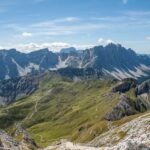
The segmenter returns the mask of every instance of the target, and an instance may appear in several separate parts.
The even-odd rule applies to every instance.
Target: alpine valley
[[[0,138],[0,149],[9,150],[150,150],[150,80],[148,80],[150,76],[150,59],[149,55],[142,55],[135,53],[132,49],[127,49],[120,45],[111,43],[105,46],[98,46],[84,50],[77,50],[73,47],[64,49],[57,53],[44,49],[28,53],[22,53],[14,49],[0,51]]]

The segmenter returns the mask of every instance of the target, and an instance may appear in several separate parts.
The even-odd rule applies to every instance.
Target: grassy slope
[[[108,130],[107,121],[103,120],[103,117],[118,101],[119,94],[114,94],[112,95],[108,94],[114,84],[110,81],[102,81],[98,80],[92,81],[84,81],[77,83],[67,80],[56,77],[51,79],[47,79],[41,84],[41,88],[35,93],[31,96],[23,99],[12,104],[5,108],[0,108],[0,128],[6,129],[12,132],[15,123],[24,120],[22,123],[25,128],[30,132],[32,137],[42,146],[46,146],[55,141],[61,138],[68,138],[74,141],[79,142],[84,142],[88,141],[92,139],[96,136]]]

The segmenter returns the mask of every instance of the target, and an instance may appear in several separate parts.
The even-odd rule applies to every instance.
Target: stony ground
[[[0,150],[29,150],[29,149],[25,143],[23,142],[17,142],[14,138],[10,136],[4,131],[0,131]]]
[[[110,130],[96,138],[92,141],[86,145],[73,144],[73,143],[65,141],[60,144],[48,147],[43,150],[47,150],[91,150],[150,150],[150,113],[147,113],[123,125]]]

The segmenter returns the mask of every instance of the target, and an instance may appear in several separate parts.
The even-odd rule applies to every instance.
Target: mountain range
[[[67,68],[77,69],[78,71],[82,71],[86,69],[90,69],[96,74],[101,72],[101,76],[107,76],[115,78],[120,80],[126,78],[132,77],[137,79],[148,78],[150,73],[150,59],[149,55],[141,55],[136,53],[131,49],[127,49],[119,44],[114,44],[112,43],[105,46],[96,46],[92,48],[83,50],[77,50],[73,47],[60,50],[60,52],[55,53],[47,49],[43,49],[28,53],[24,53],[20,52],[15,49],[5,50],[0,50],[0,71],[1,69],[0,79],[7,79],[22,76],[29,74],[33,74],[46,71],[47,70],[58,70],[62,69]]]
[[[73,47],[61,50],[58,54],[46,49],[39,50],[29,53],[22,53],[14,49],[0,51],[0,70],[1,68],[0,81],[0,148],[4,149],[21,150],[76,150],[74,149],[83,150],[115,150],[122,149],[149,150],[150,144],[150,130],[149,126],[150,118],[150,80],[144,80],[150,77],[150,59],[149,55],[142,55],[136,54],[133,50],[124,48],[120,45],[112,44],[105,46],[97,46],[90,49],[82,50],[77,50]]]

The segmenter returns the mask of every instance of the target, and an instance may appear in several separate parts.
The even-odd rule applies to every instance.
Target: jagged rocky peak
[[[45,49],[40,49],[29,53],[29,54],[38,53],[45,53],[43,54],[50,52],[48,48],[43,48]]]
[[[77,51],[76,48],[72,47],[68,48],[64,48],[60,50],[60,53],[67,53],[76,52]]]
[[[14,49],[8,51],[4,50],[0,51],[0,60],[1,58],[0,67],[1,72],[0,79],[6,79],[14,77],[23,76],[29,73],[38,72],[44,71],[50,69],[57,69],[69,67],[76,68],[91,68],[95,70],[99,70],[103,72],[107,76],[115,78],[120,80],[126,78],[133,78],[137,79],[142,78],[148,78],[150,73],[150,58],[146,55],[137,55],[132,49],[127,49],[120,45],[111,43],[105,46],[96,46],[92,48],[80,51],[75,49],[74,47],[63,49],[58,53],[53,52],[46,49],[48,48],[35,51],[27,54],[19,52]]]
[[[1,48],[0,53],[3,52],[14,52],[18,51],[14,48],[10,49],[2,49]]]
[[[18,51],[14,48],[7,50],[10,52],[16,52]]]

